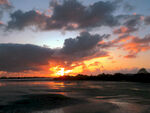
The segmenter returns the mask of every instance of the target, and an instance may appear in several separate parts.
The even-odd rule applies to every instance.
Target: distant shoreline
[[[24,81],[80,81],[84,80],[85,82],[85,80],[92,81],[117,81],[115,82],[119,81],[118,82],[124,81],[122,82],[137,82],[150,83],[150,73],[145,73],[131,74],[127,74],[117,73],[113,75],[111,74],[103,74],[105,73],[93,76],[91,74],[91,76],[79,74],[76,76],[72,76],[66,75],[68,76],[63,76],[55,78],[47,77],[1,77],[0,80],[9,80]]]

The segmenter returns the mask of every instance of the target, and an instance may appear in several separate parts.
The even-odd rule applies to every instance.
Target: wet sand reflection
[[[150,88],[149,90],[150,84],[133,83],[123,82],[110,82],[88,81],[16,81],[0,81],[0,107],[2,107],[2,105],[8,105],[13,102],[19,102],[24,100],[24,95],[43,95],[37,98],[40,102],[36,106],[28,107],[30,113],[84,113],[149,113],[150,109]],[[65,97],[63,98],[70,98],[69,103],[71,102],[71,104],[66,104],[65,106],[61,103],[57,101],[60,97],[54,99],[52,103],[49,103],[48,99],[51,94],[57,95],[61,95]],[[81,103],[81,102],[74,104],[72,104],[72,99],[72,98],[82,100],[86,101],[86,103]],[[41,109],[35,110],[38,105]],[[30,100],[34,100],[34,98],[30,98]],[[43,96],[48,94],[48,97]],[[43,102],[43,105],[39,104]],[[27,111],[23,113],[28,113]],[[44,103],[47,102],[48,104]],[[64,102],[66,101],[65,99]],[[54,105],[53,107],[51,106]]]

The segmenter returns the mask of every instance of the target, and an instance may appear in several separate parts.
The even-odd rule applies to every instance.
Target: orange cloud
[[[112,43],[116,44],[117,43],[125,43],[129,41],[130,40],[134,39],[135,37],[136,36],[131,36],[127,34],[126,36],[126,34],[124,35],[121,34],[117,39],[113,40],[112,39]]]
[[[112,40],[110,44],[112,45],[116,45],[113,47],[118,47],[118,49],[122,49],[128,52],[128,55],[124,56],[126,58],[135,58],[137,54],[143,51],[147,51],[150,50],[150,35],[148,35],[143,38],[141,38],[127,34],[120,34],[120,36],[116,39]]]
[[[124,26],[120,27],[119,29],[115,29],[114,32],[115,34],[122,33],[126,33],[130,30],[126,27]]]
[[[129,41],[128,42],[121,45],[121,48],[125,49],[124,50],[129,52],[129,55],[125,56],[127,58],[132,58],[136,57],[136,55],[140,52],[150,50],[150,44],[149,46],[150,42],[150,37],[146,37],[142,38],[142,39],[138,37],[131,36],[129,36],[133,38],[125,38]]]
[[[144,20],[146,18],[144,16],[140,16],[140,20]]]
[[[38,10],[35,10],[36,13],[40,15],[42,15],[42,12]]]
[[[137,56],[134,54],[130,54],[123,57],[127,58],[135,58]]]
[[[70,23],[67,25],[75,29],[79,27],[80,26],[76,23]]]
[[[9,4],[8,0],[0,0],[0,5],[6,5],[10,6],[10,2]]]
[[[116,34],[122,34],[129,33],[133,32],[137,30],[137,28],[133,27],[122,26],[119,28],[114,30],[113,33]]]
[[[138,14],[134,12],[133,15],[137,16],[136,15]]]
[[[4,25],[5,24],[1,21],[0,20],[0,25]]]

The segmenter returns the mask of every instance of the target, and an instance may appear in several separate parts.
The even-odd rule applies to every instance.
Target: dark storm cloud
[[[15,72],[25,71],[32,70],[39,70],[41,65],[47,65],[48,63],[49,58],[50,60],[52,53],[53,55],[53,50],[46,48],[45,48],[38,46],[27,44],[0,44],[0,71]]]
[[[76,0],[63,0],[65,1],[61,4],[56,3],[58,2],[52,4],[53,8],[53,13],[50,17],[45,14],[40,14],[35,11],[21,12],[23,11],[17,11],[11,14],[11,19],[8,24],[8,28],[21,29],[22,29],[28,26],[34,25],[40,27],[40,29],[44,30],[48,30],[61,29],[70,30],[84,28],[89,28],[99,26],[113,26],[117,24],[117,20],[116,19],[113,15],[112,13],[115,11],[116,7],[116,3],[107,1],[108,2],[100,1],[95,3],[89,6],[85,6]]]
[[[63,50],[64,53],[69,54],[75,53],[77,52],[89,50],[93,48],[97,45],[97,43],[103,39],[103,36],[96,35],[92,35],[87,32],[83,32],[76,38],[70,38],[65,40]]]
[[[41,14],[34,10],[32,10],[27,12],[23,12],[20,10],[19,10],[15,11],[15,12],[11,14],[11,18],[12,20],[8,22],[8,27],[6,28],[11,29],[17,29],[21,30],[25,28],[24,27],[28,26],[32,26],[33,25],[37,26],[41,29],[42,29],[46,20],[48,17],[44,16],[46,15],[41,15]]]
[[[112,13],[115,9],[115,4],[111,2],[105,2],[101,1],[97,2],[90,6],[86,7],[82,5],[82,4],[75,0],[66,0],[62,5],[58,5],[54,7],[54,13],[52,17],[55,20],[59,22],[60,21],[65,22],[74,22],[78,23],[80,27],[97,26],[103,25],[107,25],[110,26],[115,24],[116,23],[112,15]]]
[[[96,57],[101,56],[107,55],[107,52],[102,51],[100,48],[100,46],[98,46],[100,41],[101,41],[105,38],[107,38],[107,35],[103,35],[101,36],[97,34],[95,35],[91,35],[90,33],[86,32],[82,32],[80,35],[75,38],[70,38],[65,40],[63,48],[62,47],[61,52],[63,55],[64,53],[67,58],[68,59],[73,58],[75,60],[82,59],[92,56]]]
[[[106,56],[109,54],[106,52],[102,50],[104,49],[100,47],[102,46],[98,46],[99,44],[107,35],[103,35],[101,36],[97,34],[95,35],[91,35],[90,33],[86,32],[82,32],[79,37],[74,38],[70,38],[65,40],[64,45],[62,48],[57,49],[53,49],[45,47],[35,46],[37,45],[23,44],[0,44],[0,71],[13,72],[36,71],[44,69],[41,67],[45,67],[48,66],[49,68],[49,63],[54,62],[56,62],[59,66],[59,63],[69,67],[73,62],[77,62],[93,58],[98,57]]]

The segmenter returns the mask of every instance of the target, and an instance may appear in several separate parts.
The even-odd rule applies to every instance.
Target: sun
[[[64,68],[59,68],[61,69],[57,72],[55,73],[60,76],[64,76],[65,73]]]
[[[56,67],[52,67],[49,69],[53,74],[55,76],[65,76],[63,75],[68,74],[72,72],[72,70],[65,70],[65,68],[57,66]]]
[[[61,76],[65,76],[63,75],[68,74],[72,72],[72,70],[65,70],[65,68],[60,68],[60,69],[56,74]]]

